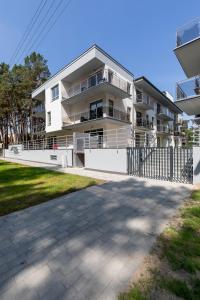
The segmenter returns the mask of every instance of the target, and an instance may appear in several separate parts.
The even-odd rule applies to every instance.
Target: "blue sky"
[[[54,73],[93,44],[96,43],[115,58],[132,72],[136,77],[144,75],[162,90],[167,90],[174,94],[175,88],[175,82],[186,78],[173,52],[175,45],[175,41],[176,31],[180,26],[197,17],[200,10],[200,4],[199,0],[169,0],[165,1],[159,0],[145,0],[141,1],[129,0],[103,0],[99,1],[95,0],[72,0],[70,5],[40,46],[36,50],[44,55],[48,62],[49,67],[52,74]],[[35,1],[20,0],[16,1],[12,0],[2,1],[0,3],[0,34],[1,38],[0,57],[0,61],[8,62],[13,53],[16,46],[32,16],[39,4],[41,0],[33,0]]]

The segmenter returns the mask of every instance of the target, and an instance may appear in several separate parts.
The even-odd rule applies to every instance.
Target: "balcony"
[[[154,130],[153,129],[153,123],[144,118],[137,118],[136,121],[136,127],[138,127],[142,129]]]
[[[189,115],[193,115],[200,114],[200,76],[197,76],[177,83],[176,88],[176,104],[178,107]]]
[[[200,125],[200,115],[196,115],[194,119],[194,123],[197,125]]]
[[[173,134],[173,130],[170,128],[168,127],[170,126],[162,125],[157,125],[157,131],[158,133],[167,134]]]
[[[136,96],[136,103],[133,104],[139,109],[144,110],[152,110],[153,108],[153,104],[148,95],[144,95],[143,93],[138,93],[137,91]]]
[[[177,57],[183,69],[187,76],[187,77],[191,77],[196,75],[199,74],[200,70],[200,53],[199,49],[200,45],[200,18],[198,18],[187,24],[181,28],[177,31],[176,44],[176,49],[174,50]]]
[[[33,113],[37,115],[41,115],[45,113],[45,107],[44,103],[41,103],[39,104],[34,107],[33,108]]]
[[[130,84],[124,80],[122,79],[112,72],[108,70],[102,70],[97,72],[93,75],[74,85],[68,90],[68,98],[63,97],[62,101],[77,101],[82,100],[91,96],[95,93],[100,92],[109,92],[116,96],[123,98],[131,97],[130,96]]]
[[[158,119],[162,119],[164,121],[173,121],[174,119],[174,114],[171,112],[170,112],[168,108],[162,107],[161,108],[157,108],[157,117]]]
[[[74,125],[82,123],[89,122],[106,118],[127,123],[130,123],[130,114],[128,114],[120,110],[116,109],[112,107],[107,106],[104,106],[100,107],[96,110],[95,111],[89,110],[65,117],[63,119],[63,127],[67,127],[71,125]]]

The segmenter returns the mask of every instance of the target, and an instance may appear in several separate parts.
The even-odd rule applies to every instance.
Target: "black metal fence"
[[[193,183],[193,153],[192,148],[184,148],[162,147],[143,147],[133,148],[129,147],[131,148],[127,148],[128,166],[128,174],[130,175],[149,178],[156,179],[186,183]]]

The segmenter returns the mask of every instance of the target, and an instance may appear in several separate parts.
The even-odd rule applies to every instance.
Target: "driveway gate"
[[[137,147],[135,148],[127,148],[128,162],[128,174],[130,175],[156,179],[172,181],[184,183],[193,183],[193,152],[192,148],[184,148],[162,147]]]

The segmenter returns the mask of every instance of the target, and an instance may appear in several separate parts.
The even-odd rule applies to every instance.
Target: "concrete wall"
[[[113,172],[122,173],[127,173],[127,149],[85,149],[85,168],[103,171]]]
[[[193,147],[193,184],[200,184],[200,147]]]
[[[10,149],[6,150],[5,151],[5,158],[10,158],[24,160],[30,161],[37,162],[47,163],[55,165],[72,166],[72,150],[31,150],[13,151],[11,147]],[[52,158],[56,158],[55,160]]]

